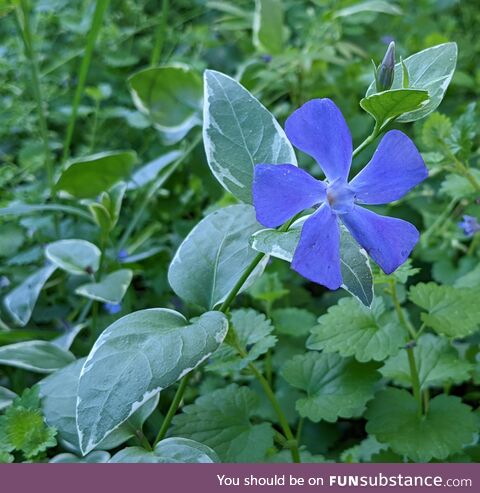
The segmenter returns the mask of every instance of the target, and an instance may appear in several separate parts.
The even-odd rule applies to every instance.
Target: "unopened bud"
[[[385,55],[380,66],[378,67],[376,75],[376,86],[377,92],[381,92],[390,89],[393,83],[394,78],[395,64],[395,44],[393,40],[389,45]]]

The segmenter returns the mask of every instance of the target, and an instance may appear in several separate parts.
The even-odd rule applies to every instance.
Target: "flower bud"
[[[378,68],[376,74],[376,88],[377,92],[381,92],[390,89],[393,83],[394,78],[395,60],[395,44],[393,40],[389,45],[381,64]]]

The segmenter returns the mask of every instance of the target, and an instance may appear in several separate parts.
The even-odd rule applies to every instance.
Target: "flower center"
[[[327,186],[327,200],[329,205],[334,212],[341,214],[351,212],[354,206],[354,192],[349,188],[348,183],[342,180],[337,179]]]

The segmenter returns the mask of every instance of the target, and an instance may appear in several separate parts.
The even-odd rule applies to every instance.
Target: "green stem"
[[[280,425],[289,443],[289,446],[292,457],[293,463],[300,463],[301,461],[297,441],[288,423],[288,421],[271,387],[266,379],[253,363],[249,363],[248,367],[252,372],[261,385],[275,412],[279,420]]]
[[[173,400],[162,423],[161,427],[154,442],[153,448],[164,438],[168,430],[172,420],[183,398],[183,396],[187,387],[192,374],[192,371],[183,377],[177,390]]]
[[[97,0],[91,26],[87,36],[85,49],[78,75],[78,84],[73,99],[72,110],[67,129],[63,150],[62,163],[68,159],[70,153],[70,149],[81,97],[82,96],[96,41],[103,21],[104,15],[110,0]]]
[[[118,251],[122,250],[125,246],[140,220],[150,200],[155,194],[161,186],[163,186],[170,177],[193,151],[202,139],[202,135],[199,134],[181,156],[174,162],[170,166],[160,177],[152,182],[144,196],[141,203],[136,210],[135,214],[129,223],[118,244]]]
[[[374,141],[377,136],[381,133],[382,129],[377,123],[376,123],[370,135],[353,151],[352,156],[353,158],[357,155],[371,143]]]
[[[479,245],[480,241],[480,233],[476,233],[470,243],[467,253],[468,256],[473,256],[476,250]]]
[[[416,364],[414,351],[412,346],[408,345],[406,349],[407,351],[408,360],[410,372],[412,383],[413,394],[417,402],[418,406],[417,411],[418,417],[422,417],[423,408],[421,390],[417,366]]]
[[[399,321],[403,325],[407,332],[413,339],[413,341],[408,342],[406,348],[410,372],[413,394],[418,404],[418,414],[420,418],[422,416],[423,408],[420,381],[413,348],[418,335],[414,328],[405,316],[399,301],[397,293],[395,280],[390,280],[390,293]]]
[[[152,68],[158,64],[166,35],[167,22],[168,18],[169,4],[169,0],[163,0],[162,4],[162,8],[161,17],[156,29],[155,34],[154,48],[153,48],[151,56],[150,65]]]
[[[48,140],[48,130],[44,107],[40,81],[37,57],[34,47],[30,19],[30,7],[27,0],[20,0],[20,7],[16,9],[17,19],[17,26],[22,38],[24,46],[25,54],[29,62],[31,73],[33,91],[38,115],[40,135],[43,143],[45,158],[45,164],[50,195],[52,198],[54,195],[53,170],[53,162]]]
[[[428,241],[432,235],[446,220],[450,215],[455,208],[458,201],[459,200],[455,198],[450,201],[445,209],[437,218],[427,230],[423,233],[422,238],[422,242],[426,245],[428,245]]]
[[[293,461],[299,463],[300,457],[298,445],[285,416],[271,387],[268,382],[258,369],[251,363],[247,366],[255,376],[261,385],[279,419],[280,425],[288,441]],[[192,371],[186,375],[182,379],[155,441],[154,446],[164,437],[179,406],[188,384]],[[219,309],[223,313],[227,312],[231,304],[249,276],[260,262],[266,255],[260,252],[252,261],[229,293]],[[296,216],[282,226],[279,231],[287,231],[296,218]],[[237,351],[241,357],[246,357],[244,350],[236,345]],[[232,326],[229,330],[233,330]]]

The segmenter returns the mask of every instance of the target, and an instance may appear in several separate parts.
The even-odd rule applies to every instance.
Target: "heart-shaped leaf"
[[[92,450],[109,434],[129,418],[140,406],[196,367],[213,353],[224,339],[228,328],[228,322],[224,314],[217,312],[208,312],[189,323],[180,313],[166,309],[150,309],[132,313],[116,321],[103,332],[93,347],[81,372],[78,390],[77,413],[77,425],[81,449],[84,454]]]

